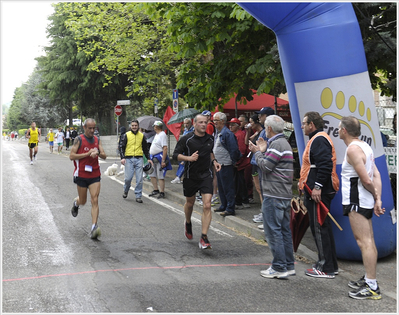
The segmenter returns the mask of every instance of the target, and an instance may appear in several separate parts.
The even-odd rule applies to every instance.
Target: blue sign
[[[178,91],[179,90],[175,89],[173,91],[173,100],[174,100],[178,99]]]

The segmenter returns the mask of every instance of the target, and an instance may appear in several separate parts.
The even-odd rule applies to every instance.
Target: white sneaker
[[[31,159],[30,164],[31,165],[33,165],[33,161]]]
[[[262,270],[260,273],[262,277],[269,278],[279,278],[277,279],[283,278],[287,278],[288,276],[288,271],[282,272],[275,271],[272,267],[270,267],[266,270]]]
[[[296,276],[296,274],[295,269],[291,270],[287,270],[288,277],[289,276]]]
[[[34,159],[34,161],[37,161],[37,156],[35,154]]]
[[[264,229],[264,225],[262,224],[257,226],[259,227],[258,228],[262,230]]]
[[[175,179],[170,182],[173,184],[180,184],[181,182],[180,178],[178,177],[175,178]]]
[[[253,222],[258,223],[262,223],[263,221],[263,217],[262,213],[256,216],[254,216],[253,221]]]

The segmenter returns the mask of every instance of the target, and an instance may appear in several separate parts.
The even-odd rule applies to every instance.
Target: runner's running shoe
[[[185,222],[185,235],[187,239],[191,240],[193,238],[192,229],[192,225],[191,221],[190,223]]]
[[[92,230],[90,234],[90,238],[92,239],[96,239],[101,236],[101,231],[99,227],[98,228],[97,223],[94,228]]]
[[[210,242],[209,244],[209,240],[206,238],[208,237],[204,238],[201,237],[199,243],[199,248],[202,249],[210,249],[212,248]]]
[[[378,286],[377,287],[375,290],[372,290],[366,282],[363,285],[363,286],[356,290],[352,291],[349,292],[349,297],[356,299],[364,300],[365,299],[370,299],[377,300],[381,299],[381,297],[380,290]]]
[[[73,202],[73,205],[71,211],[72,216],[75,217],[79,214],[78,213],[79,206],[76,205],[76,202],[78,198],[75,198]]]

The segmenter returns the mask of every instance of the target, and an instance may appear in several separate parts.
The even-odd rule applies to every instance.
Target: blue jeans
[[[267,243],[268,243],[273,256],[272,267],[275,270],[281,272],[295,269],[294,264],[294,257],[292,239],[290,227],[290,213],[291,209],[290,200],[288,200],[264,196],[262,207],[264,229]]]
[[[142,196],[143,180],[143,157],[132,157],[130,158],[126,158],[125,161],[125,172],[124,170],[125,177],[124,192],[128,192],[131,186],[132,178],[133,180],[133,176],[135,173],[136,179],[136,183],[135,192],[136,198],[141,198]]]
[[[231,164],[227,166],[223,165],[220,171],[216,172],[217,178],[218,187],[221,204],[220,208],[226,211],[235,213],[235,189],[234,172],[234,168]]]

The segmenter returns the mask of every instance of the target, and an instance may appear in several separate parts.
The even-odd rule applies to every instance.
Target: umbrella
[[[169,125],[172,124],[182,122],[187,118],[194,118],[197,114],[201,113],[197,110],[192,108],[188,108],[181,111],[180,111],[171,117],[167,124]]]
[[[293,247],[294,252],[296,252],[303,237],[306,232],[309,225],[309,217],[307,213],[307,210],[302,201],[299,197],[294,197],[291,201],[291,206],[290,227],[292,235]]]
[[[326,217],[328,215],[333,222],[335,223],[338,228],[342,231],[342,228],[338,223],[333,217],[330,213],[328,208],[326,207],[322,201],[321,200],[318,204],[317,202],[317,219],[319,224],[322,225],[323,225]],[[311,196],[312,192],[312,191],[309,186],[305,183],[304,186],[307,191]]]
[[[155,121],[160,121],[163,123],[162,119],[154,116],[143,116],[136,119],[139,121],[139,127],[148,130],[153,130],[153,125]],[[164,124],[163,129],[167,128],[166,127]]]

